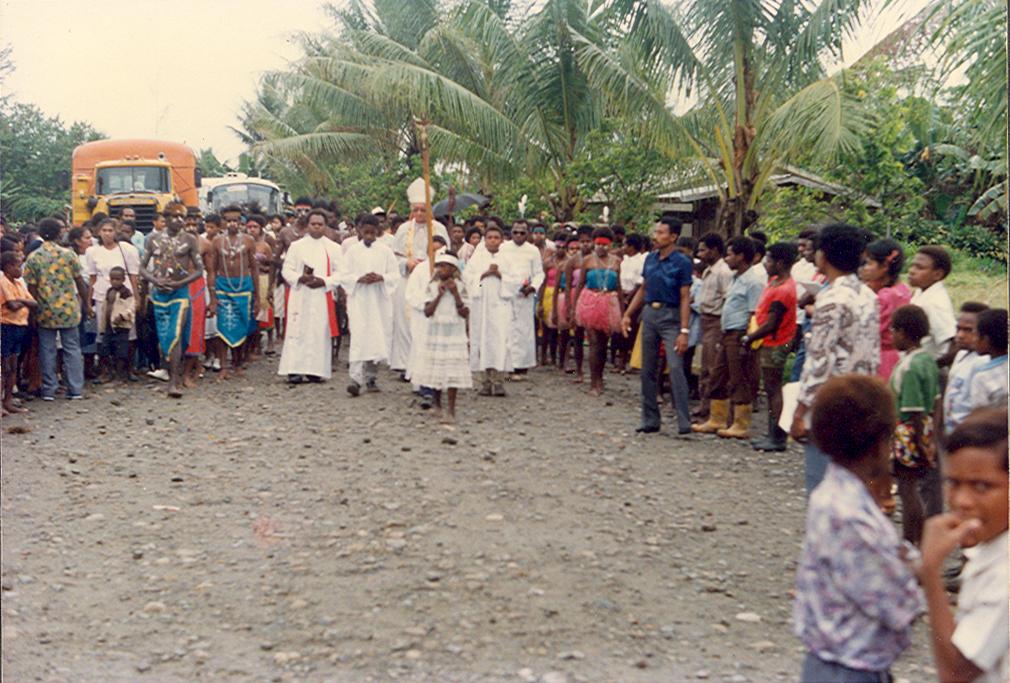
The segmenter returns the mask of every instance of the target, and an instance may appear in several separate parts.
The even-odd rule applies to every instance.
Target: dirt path
[[[766,456],[714,438],[683,440],[667,434],[637,438],[637,379],[608,376],[608,396],[593,400],[554,371],[533,371],[527,383],[512,383],[506,399],[461,397],[461,427],[453,433],[435,425],[411,400],[408,386],[381,375],[382,394],[348,398],[343,368],[329,384],[290,388],[273,375],[275,362],[262,360],[246,379],[202,386],[180,403],[165,399],[162,384],[97,390],[84,402],[31,403],[31,420],[5,421],[3,439],[3,669],[8,681],[592,681],[795,681],[803,650],[791,633],[791,592],[803,527],[802,457],[796,452]],[[895,673],[911,681],[925,681],[932,670],[922,625]],[[32,426],[28,434],[6,433],[18,423]]]

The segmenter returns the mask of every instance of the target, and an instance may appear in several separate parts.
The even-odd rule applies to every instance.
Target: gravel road
[[[554,370],[535,370],[504,399],[461,395],[459,428],[450,432],[413,404],[409,387],[383,372],[380,393],[348,398],[344,365],[330,383],[290,388],[274,375],[276,362],[264,359],[242,379],[204,383],[180,402],[165,398],[163,383],[95,388],[85,402],[30,403],[32,413],[4,420],[2,467],[3,670],[7,681],[540,681],[714,681],[763,683],[796,679],[803,649],[791,633],[791,588],[803,530],[802,456],[797,452],[764,455],[714,437],[681,439],[666,433],[637,437],[637,378],[609,375],[607,396],[594,399]],[[924,626],[895,672],[913,683],[933,679]]]

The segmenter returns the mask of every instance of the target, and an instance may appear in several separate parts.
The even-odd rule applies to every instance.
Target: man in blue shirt
[[[641,423],[636,431],[644,433],[659,432],[661,419],[657,398],[660,377],[659,360],[659,342],[665,343],[667,363],[670,371],[672,393],[678,419],[678,434],[687,434],[691,432],[688,404],[688,387],[683,367],[683,358],[688,348],[690,312],[690,287],[692,283],[692,261],[675,247],[681,231],[681,222],[673,216],[665,215],[654,225],[653,242],[655,250],[647,255],[643,268],[643,286],[639,287],[623,316],[622,325],[625,336],[630,332],[633,315],[644,305],[640,328],[642,357],[641,382]]]

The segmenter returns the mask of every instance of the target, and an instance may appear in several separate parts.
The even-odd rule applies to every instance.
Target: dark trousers
[[[665,345],[667,362],[670,374],[672,395],[678,418],[678,427],[682,432],[690,429],[690,420],[688,408],[688,388],[683,366],[683,357],[676,352],[676,341],[681,325],[678,311],[669,307],[655,309],[646,304],[641,321],[642,364],[641,375],[641,427],[657,427],[662,423],[657,399],[660,381],[659,352],[660,342]]]
[[[702,415],[708,415],[713,372],[722,335],[720,315],[701,313],[702,344],[701,373],[699,379],[699,391],[702,402]]]
[[[719,346],[713,374],[710,396],[712,400],[729,400],[734,404],[751,404],[756,398],[758,379],[756,352],[744,354],[740,340],[745,330],[730,330],[723,333]]]
[[[154,315],[154,306],[148,303],[144,310],[144,314],[137,324],[137,331],[138,335],[137,346],[140,369],[145,370],[152,368],[157,369],[161,366],[160,350],[158,341]]]

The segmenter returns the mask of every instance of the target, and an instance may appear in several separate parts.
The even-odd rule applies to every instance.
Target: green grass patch
[[[995,260],[972,257],[952,249],[953,268],[951,274],[946,280],[946,285],[954,305],[955,311],[966,301],[980,301],[992,307],[1008,308],[1008,280],[1006,264]]]

